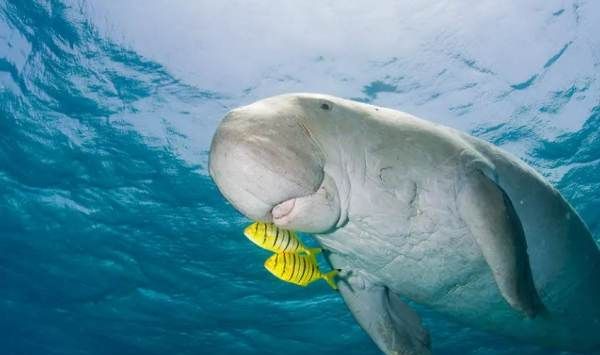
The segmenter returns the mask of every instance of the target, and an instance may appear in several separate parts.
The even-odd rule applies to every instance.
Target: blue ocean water
[[[206,173],[206,156],[213,130],[227,109],[270,95],[293,91],[319,91],[405,110],[469,132],[515,153],[547,177],[575,207],[600,242],[600,40],[595,34],[600,22],[598,5],[592,2],[546,1],[528,5],[498,5],[489,1],[473,8],[420,2],[386,10],[364,10],[357,5],[320,10],[342,14],[352,26],[346,26],[337,16],[315,15],[312,5],[272,5],[257,0],[250,8],[238,1],[230,4],[128,1],[102,4],[83,1],[0,0],[0,354],[378,354],[378,350],[353,320],[340,297],[321,282],[304,289],[276,281],[261,266],[266,254],[251,245],[240,233],[248,221],[225,202]],[[434,354],[566,354],[471,329],[424,309],[419,309],[432,336]],[[370,31],[402,34],[402,40],[382,37],[354,48],[345,31],[359,40]],[[405,10],[414,15],[401,24],[397,19]]]

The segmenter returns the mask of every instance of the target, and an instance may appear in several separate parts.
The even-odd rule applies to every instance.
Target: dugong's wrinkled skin
[[[242,213],[253,220],[271,221],[282,227],[314,234],[323,247],[330,251],[329,260],[333,267],[343,269],[345,277],[338,283],[342,295],[357,320],[385,353],[430,354],[429,338],[418,317],[399,297],[406,298],[467,324],[531,342],[571,350],[587,351],[600,348],[600,253],[589,232],[573,208],[539,174],[519,160],[490,144],[452,129],[428,122],[401,112],[318,94],[291,94],[269,98],[231,111],[222,122],[213,139],[210,156],[210,173],[223,195]]]

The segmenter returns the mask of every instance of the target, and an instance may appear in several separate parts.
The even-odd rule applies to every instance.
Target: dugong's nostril
[[[279,204],[272,209],[272,215],[274,219],[279,219],[287,215],[291,212],[295,205],[295,199],[291,199]]]

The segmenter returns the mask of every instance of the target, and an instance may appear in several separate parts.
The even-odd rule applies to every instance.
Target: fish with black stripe
[[[244,235],[255,244],[262,248],[276,253],[280,253],[284,252],[289,253],[304,253],[313,256],[321,252],[321,248],[308,248],[301,242],[295,232],[279,228],[272,223],[255,222],[245,228]]]
[[[313,282],[320,279],[324,279],[334,290],[338,290],[334,279],[339,270],[333,270],[324,274],[320,270],[315,258],[308,255],[293,253],[278,253],[274,254],[265,261],[264,266],[268,271],[278,278],[286,282],[292,283],[304,287]]]

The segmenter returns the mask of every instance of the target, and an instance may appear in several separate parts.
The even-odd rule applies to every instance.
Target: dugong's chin
[[[281,227],[309,233],[322,233],[330,230],[336,226],[340,217],[340,207],[339,196],[335,182],[325,171],[324,156],[302,122],[303,113],[301,104],[293,99],[277,105],[265,105],[260,102],[234,110],[226,115],[213,138],[209,159],[209,172],[221,192],[234,207],[250,219],[267,222],[272,222]],[[292,116],[283,112],[296,112]]]

